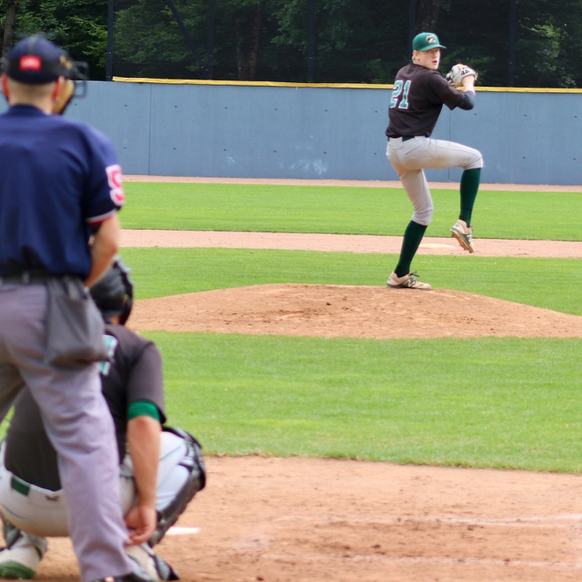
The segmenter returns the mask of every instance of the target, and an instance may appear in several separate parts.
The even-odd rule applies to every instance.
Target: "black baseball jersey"
[[[451,110],[458,106],[463,97],[463,93],[450,85],[439,72],[411,63],[398,71],[393,89],[389,109],[389,124],[386,133],[387,137],[418,136],[430,137],[435,126],[444,104]]]
[[[101,363],[102,390],[114,421],[118,446],[119,457],[122,461],[126,453],[127,417],[128,406],[133,402],[143,400],[152,402],[159,410],[161,423],[165,422],[162,365],[161,356],[155,344],[121,325],[106,324],[106,341],[112,357],[112,363]],[[23,390],[17,399],[12,420],[6,436],[5,467],[16,476],[31,484],[54,491],[61,489],[57,463],[57,455],[44,429],[40,410],[28,390]]]

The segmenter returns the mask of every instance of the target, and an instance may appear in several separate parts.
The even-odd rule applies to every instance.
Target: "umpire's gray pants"
[[[61,480],[67,495],[70,534],[80,566],[83,581],[87,582],[108,576],[120,576],[133,571],[134,565],[123,550],[127,535],[120,507],[118,459],[112,419],[102,394],[97,365],[78,368],[49,367],[44,361],[46,338],[45,327],[47,294],[45,285],[15,285],[0,282],[0,421],[5,417],[20,389],[26,384],[40,407],[47,433],[58,454]]]

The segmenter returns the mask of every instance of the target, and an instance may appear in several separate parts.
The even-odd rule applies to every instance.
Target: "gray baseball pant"
[[[444,169],[458,167],[468,170],[483,167],[483,156],[478,150],[453,142],[422,137],[416,137],[405,141],[400,138],[389,138],[386,155],[389,161],[395,169],[410,200],[414,209],[412,220],[421,225],[428,226],[431,222],[434,211],[433,201],[423,169]]]
[[[101,384],[96,364],[78,368],[52,367],[44,362],[46,340],[45,323],[46,317],[47,291],[45,285],[17,285],[0,282],[0,421],[5,418],[21,388],[26,384],[41,409],[47,434],[58,453],[61,481],[67,494],[69,530],[84,582],[111,576],[120,576],[133,571],[134,564],[124,551],[127,534],[122,515],[119,488],[119,471],[113,423],[101,391]]]

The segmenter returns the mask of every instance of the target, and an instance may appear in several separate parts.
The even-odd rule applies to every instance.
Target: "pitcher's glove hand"
[[[462,64],[455,64],[446,76],[446,79],[448,83],[455,87],[461,86],[463,78],[472,75],[475,77],[476,82],[478,75],[475,70],[466,65]]]

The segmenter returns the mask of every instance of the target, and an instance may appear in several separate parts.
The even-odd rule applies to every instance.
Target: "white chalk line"
[[[196,527],[173,527],[168,530],[166,535],[178,536],[181,535],[194,535],[199,533],[200,529]]]
[[[486,558],[462,557],[445,557],[365,555],[358,554],[337,556],[320,554],[308,555],[270,553],[262,551],[262,558],[278,560],[322,561],[331,562],[343,561],[406,564],[425,564],[467,566],[499,566],[516,568],[525,567],[540,569],[582,571],[582,560],[570,562],[536,560],[538,561]],[[445,517],[433,518],[397,518],[380,520],[348,519],[338,516],[324,520],[316,517],[294,516],[286,516],[274,521],[324,521],[331,525],[340,522],[392,525],[402,525],[413,523],[451,524],[502,527],[538,527],[544,525],[556,528],[579,529],[582,525],[571,523],[582,521],[582,514],[560,514],[545,516],[526,516],[507,519],[482,519]],[[166,534],[172,536],[195,535],[201,532],[199,527],[172,527]]]
[[[452,249],[450,248],[456,249],[455,245],[444,244],[432,243],[421,243],[419,248],[434,249]]]

